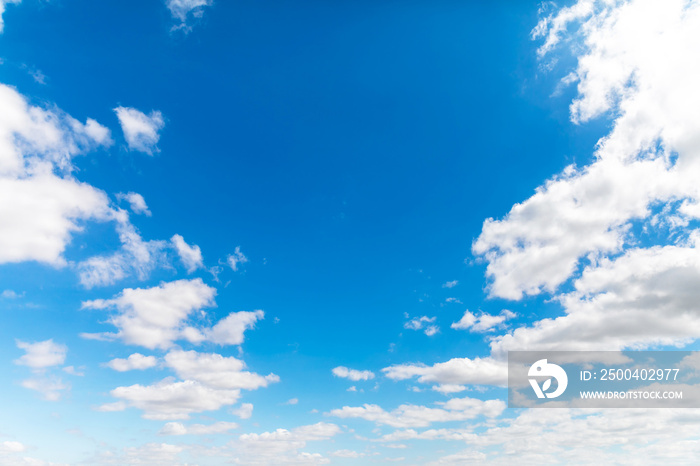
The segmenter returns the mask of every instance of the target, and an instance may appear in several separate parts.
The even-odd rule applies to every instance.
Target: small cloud
[[[458,298],[450,297],[446,299],[447,304],[448,303],[463,304]]]
[[[472,332],[482,333],[492,331],[499,327],[502,327],[506,321],[517,316],[516,314],[504,308],[499,315],[492,315],[483,313],[478,316],[467,310],[459,322],[454,322],[450,327],[457,330],[465,330],[469,329]]]
[[[74,366],[67,366],[63,368],[63,371],[67,373],[68,374],[76,376],[83,376],[85,375],[83,371],[84,371],[85,367],[80,367],[78,371]]]
[[[16,344],[18,348],[24,350],[26,354],[15,360],[15,364],[27,366],[36,369],[44,369],[49,367],[63,364],[65,360],[68,349],[65,345],[54,343],[52,339],[44,341],[32,343],[16,340]]]
[[[299,400],[297,398],[293,398],[289,400],[284,404],[289,405],[294,405],[298,404]]]
[[[239,408],[231,410],[231,414],[235,415],[241,419],[248,419],[252,416],[254,405],[250,403],[243,403]]]
[[[180,259],[187,269],[187,273],[191,273],[203,266],[203,259],[200,247],[196,245],[191,246],[185,242],[184,238],[180,234],[175,234],[171,239],[171,243],[179,255]]]
[[[358,371],[360,370],[350,369],[343,366],[339,366],[331,370],[333,375],[337,377],[344,378],[354,381],[366,381],[374,378],[375,374],[368,370]]]
[[[130,204],[130,209],[136,214],[143,214],[147,216],[151,216],[152,215],[142,195],[134,192],[130,192],[126,193],[117,193],[116,198],[120,201],[126,201]]]
[[[424,328],[424,333],[428,336],[433,336],[439,332],[439,327],[436,325],[427,325],[436,321],[436,317],[420,316],[422,317],[416,317],[408,321],[404,324],[404,328],[411,330],[423,330]],[[406,318],[408,318],[408,314],[405,314]]]
[[[165,125],[163,117],[160,111],[153,111],[148,115],[134,108],[124,107],[121,106],[114,109],[119,121],[128,146],[129,150],[142,152],[151,155],[155,152],[159,151],[157,144],[160,138],[159,132]]]
[[[15,291],[10,289],[6,289],[1,293],[1,297],[5,299],[18,299],[24,296],[24,292],[20,294],[16,293]]]
[[[240,265],[248,262],[248,258],[241,252],[240,247],[237,246],[234,251],[235,252],[227,257],[227,262],[233,271],[238,271]]]
[[[449,281],[443,284],[442,287],[445,288],[452,288],[458,285],[459,281],[457,280],[452,280],[454,281]]]

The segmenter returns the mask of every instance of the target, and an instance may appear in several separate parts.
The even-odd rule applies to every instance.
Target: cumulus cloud
[[[350,407],[346,406],[340,409],[332,410],[329,415],[342,418],[359,418],[374,422],[379,425],[386,425],[399,428],[416,427],[426,427],[432,423],[441,422],[462,421],[472,419],[481,416],[492,418],[500,415],[506,407],[504,402],[500,400],[480,400],[472,398],[455,398],[448,401],[436,403],[440,408],[431,408],[423,406],[404,404],[389,413],[377,405],[366,404],[360,407]]]
[[[44,400],[49,401],[58,401],[61,397],[63,391],[70,389],[70,385],[63,382],[60,378],[54,377],[34,377],[22,381],[21,383],[22,387],[39,392]]]
[[[458,322],[454,322],[451,326],[451,328],[459,330],[469,330],[475,332],[489,332],[500,326],[507,320],[516,317],[515,313],[508,310],[503,310],[499,315],[493,315],[482,313],[477,316],[467,310],[463,316]]]
[[[234,251],[235,252],[227,257],[227,262],[233,271],[238,271],[240,265],[248,262],[248,258],[241,252],[240,247],[237,246]]]
[[[143,346],[150,349],[159,348],[169,348],[176,340],[184,338],[188,335],[185,322],[194,311],[213,306],[216,290],[199,279],[181,280],[161,284],[155,287],[143,289],[139,288],[135,289],[127,288],[114,298],[106,300],[102,299],[84,302],[82,307],[86,309],[114,309],[118,312],[109,318],[109,322],[119,329],[118,333],[105,335],[121,339],[128,344]]]
[[[240,390],[225,390],[213,388],[192,380],[176,382],[171,378],[166,378],[156,384],[147,386],[138,384],[129,386],[115,388],[109,393],[115,398],[122,400],[125,404],[113,405],[115,410],[124,409],[128,406],[142,410],[144,419],[166,420],[177,419],[189,419],[190,414],[205,411],[215,411],[224,406],[235,404],[240,396]]]
[[[133,353],[127,359],[116,358],[108,362],[106,366],[120,372],[135,370],[143,370],[157,366],[157,359],[153,356],[145,356],[139,353]]]
[[[135,214],[143,214],[147,216],[151,216],[152,215],[142,195],[137,193],[131,192],[126,193],[117,193],[117,199],[124,200],[128,202],[131,209]]]
[[[87,288],[110,285],[130,275],[134,275],[142,280],[146,279],[152,270],[157,266],[165,262],[164,250],[166,246],[166,242],[158,240],[144,241],[134,226],[129,222],[128,215],[123,211],[117,211],[114,216],[117,222],[116,229],[122,244],[119,250],[111,254],[93,256],[79,263],[77,267],[81,284]]]
[[[353,369],[349,369],[343,366],[339,366],[331,370],[333,375],[337,377],[344,378],[354,381],[369,380],[374,378],[375,374],[369,370],[365,370],[361,371]]]
[[[494,385],[505,386],[507,382],[507,365],[504,361],[488,358],[455,358],[443,363],[437,363],[431,366],[420,364],[407,364],[395,365],[382,369],[385,376],[393,380],[405,380],[417,377],[419,383],[430,383],[464,385]]]
[[[30,343],[16,340],[17,347],[25,351],[26,354],[15,360],[15,364],[27,366],[34,369],[44,369],[49,367],[63,364],[66,358],[68,349],[66,345],[54,343],[53,339],[49,339],[41,342]]]
[[[31,105],[15,89],[5,85],[0,85],[0,101],[3,111],[0,121],[0,199],[9,200],[0,204],[0,263],[13,263],[25,261],[36,261],[56,266],[66,265],[63,254],[72,234],[81,230],[81,222],[88,220],[111,220],[112,213],[105,193],[87,184],[78,181],[70,174],[73,168],[71,160],[76,156],[111,143],[108,130],[90,118],[85,125],[57,109],[47,110]]]
[[[171,242],[179,255],[180,259],[187,269],[188,273],[192,273],[199,268],[203,267],[203,259],[200,247],[196,245],[191,246],[185,242],[184,238],[180,235],[176,234],[171,238]]]
[[[581,1],[544,19],[533,34],[546,38],[540,53],[549,55],[563,36],[572,39],[579,64],[565,82],[577,82],[578,97],[571,104],[571,118],[576,123],[582,123],[604,114],[615,115],[613,130],[597,144],[594,163],[581,168],[571,166],[539,188],[534,196],[514,206],[503,220],[486,220],[472,250],[488,261],[487,274],[491,279],[490,295],[512,299],[555,290],[578,270],[581,259],[619,253],[636,240],[630,229],[632,222],[651,219],[654,205],[667,204],[664,217],[696,218],[694,207],[700,198],[697,181],[700,177],[700,142],[697,138],[700,94],[696,84],[700,65],[686,57],[697,56],[699,49],[700,5],[679,0],[662,3],[634,0],[613,5],[606,2]],[[672,205],[675,200],[682,201],[679,207]],[[659,227],[658,221],[649,225]]]
[[[308,442],[328,440],[341,432],[340,426],[330,423],[320,422],[316,424],[297,427],[291,430],[280,429],[270,432],[243,434],[235,441],[231,442],[228,446],[237,457],[240,464],[257,464],[261,465],[272,464],[325,464],[329,461],[320,454],[315,453],[299,452],[306,447]]]
[[[231,410],[231,414],[235,415],[241,419],[247,419],[251,418],[253,413],[254,405],[250,403],[242,403],[240,407],[236,409]]]
[[[160,138],[159,132],[164,128],[165,124],[163,117],[160,111],[153,111],[148,115],[134,108],[120,106],[114,109],[122,129],[125,139],[130,150],[142,152],[151,155],[155,152],[159,151],[157,144]]]
[[[173,370],[182,379],[198,381],[211,387],[222,389],[239,389],[254,390],[279,381],[279,377],[274,374],[263,376],[243,370],[246,366],[244,362],[233,357],[227,357],[214,353],[198,353],[194,351],[187,351],[175,350],[168,353],[165,357],[165,365]]]
[[[411,319],[404,324],[404,328],[412,330],[423,330],[427,336],[432,336],[439,332],[439,327],[436,325],[429,325],[436,321],[436,317],[421,316]]]
[[[236,423],[222,421],[209,425],[195,424],[187,425],[177,422],[170,422],[164,425],[164,426],[159,432],[160,435],[172,435],[176,436],[183,435],[203,435],[224,434],[231,430],[238,428]]]
[[[187,25],[188,17],[201,18],[204,12],[204,8],[212,5],[214,0],[166,0],[166,5],[174,19],[178,20],[181,23],[173,29],[181,29],[187,32],[191,29]]]

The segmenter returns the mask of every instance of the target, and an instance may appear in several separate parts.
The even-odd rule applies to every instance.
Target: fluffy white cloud
[[[26,447],[22,443],[15,441],[4,441],[0,443],[0,452],[5,453],[9,453],[22,452],[26,450]]]
[[[231,414],[235,415],[241,419],[247,419],[251,418],[253,413],[254,405],[250,403],[242,403],[240,407],[236,409],[231,410]]]
[[[244,362],[233,357],[227,357],[214,353],[198,353],[194,351],[186,351],[176,350],[168,353],[165,357],[165,365],[173,369],[178,376],[183,379],[198,381],[210,387],[222,389],[239,389],[254,390],[279,381],[279,377],[274,374],[263,376],[243,370],[245,366]]]
[[[185,447],[179,445],[175,445],[164,443],[150,443],[136,447],[126,447],[119,451],[115,451],[103,449],[94,457],[87,461],[88,464],[104,465],[113,465],[117,466],[128,465],[172,466],[186,464],[178,461],[180,454],[185,451]]]
[[[78,268],[81,285],[87,288],[110,285],[130,275],[135,275],[141,280],[145,279],[156,266],[166,261],[163,252],[166,246],[165,242],[156,240],[144,241],[136,229],[129,221],[125,211],[117,211],[114,216],[117,222],[116,229],[122,244],[121,249],[109,255],[93,256],[79,263]]]
[[[116,358],[108,362],[106,365],[114,370],[121,372],[136,370],[143,370],[157,366],[157,359],[153,356],[145,356],[139,353],[133,353],[127,359]]]
[[[63,391],[70,389],[70,385],[63,382],[60,378],[52,377],[35,377],[21,381],[22,387],[39,392],[46,401],[59,401]]]
[[[180,419],[189,419],[190,414],[205,411],[215,411],[224,406],[235,404],[238,400],[240,395],[240,390],[224,390],[213,388],[192,380],[176,382],[171,378],[167,378],[153,385],[145,386],[139,384],[123,387],[118,387],[110,392],[112,396],[121,400],[126,404],[120,405],[110,404],[112,412],[129,406],[144,411],[143,417],[147,419],[163,420]]]
[[[427,325],[436,321],[436,317],[420,316],[422,317],[416,317],[408,321],[404,324],[404,328],[412,330],[424,330],[424,333],[428,336],[432,336],[439,332],[439,327],[436,325]]]
[[[458,285],[459,281],[457,280],[452,280],[454,281],[449,281],[443,284],[442,287],[445,288],[452,288]]]
[[[244,339],[244,334],[246,330],[254,328],[256,321],[264,319],[264,312],[260,310],[250,312],[248,311],[241,311],[232,313],[218,322],[210,329],[205,330],[204,335],[207,340],[220,345],[239,345],[243,343]]]
[[[482,313],[478,316],[475,315],[467,310],[459,322],[452,323],[451,328],[459,330],[466,330],[468,329],[474,332],[487,332],[492,331],[497,327],[501,326],[507,320],[515,317],[516,315],[512,312],[508,310],[504,310],[498,315],[493,315]]]
[[[661,3],[640,0],[618,3],[582,1],[545,19],[535,31],[535,36],[546,36],[541,54],[549,53],[564,34],[576,38],[574,50],[577,54],[578,66],[565,80],[578,83],[578,96],[571,106],[572,121],[584,122],[607,112],[616,116],[612,131],[598,142],[595,162],[584,168],[570,167],[538,189],[533,197],[515,206],[503,220],[487,220],[472,250],[489,261],[487,273],[492,279],[490,291],[493,296],[515,299],[545,291],[552,292],[575,273],[583,256],[595,261],[600,254],[617,253],[635,239],[630,230],[631,221],[652,217],[651,206],[660,203],[668,205],[661,220],[692,218],[699,198],[700,142],[697,137],[700,123],[700,90],[697,85],[700,63],[687,59],[700,53],[700,7],[698,3],[675,0]],[[651,226],[659,227],[663,222],[652,219]],[[680,208],[673,205],[675,200],[682,200]]]
[[[483,385],[496,385],[505,386],[507,382],[507,365],[504,361],[488,358],[455,358],[443,363],[439,363],[429,366],[422,364],[408,364],[396,365],[381,369],[387,377],[394,380],[405,380],[417,377],[419,382],[424,383],[452,384],[457,385],[470,384]]]
[[[203,267],[203,259],[200,247],[196,245],[191,246],[186,243],[181,235],[176,234],[170,239],[177,252],[180,258],[180,259],[187,269],[188,273],[192,273],[199,268]]]
[[[15,89],[5,85],[0,85],[0,101],[3,111],[0,117],[0,200],[0,235],[0,263],[28,261],[32,260],[58,266],[66,265],[63,253],[74,232],[80,231],[82,220],[110,220],[112,215],[107,196],[101,191],[72,177],[72,157],[111,143],[108,130],[90,118],[83,124],[57,109],[47,110],[31,105]]]
[[[191,280],[180,280],[145,289],[125,289],[117,297],[107,300],[100,299],[84,302],[82,307],[89,309],[117,309],[117,314],[110,317],[109,322],[118,328],[119,332],[110,336],[122,339],[125,343],[143,346],[150,349],[171,347],[174,341],[182,338],[186,335],[185,322],[194,311],[214,305],[215,289],[206,285],[200,278]]]
[[[241,252],[240,247],[237,246],[235,249],[233,254],[228,255],[227,260],[228,265],[230,266],[233,271],[238,271],[240,265],[248,262],[248,258]]]
[[[332,410],[328,415],[344,418],[361,418],[378,424],[401,428],[412,427],[426,427],[432,423],[441,422],[462,421],[484,416],[491,418],[499,416],[506,407],[504,402],[500,400],[489,400],[485,401],[472,398],[455,398],[448,401],[436,403],[442,407],[438,408],[404,404],[389,413],[377,405],[366,404],[361,407],[350,407],[346,406],[340,409]]]
[[[66,345],[54,343],[53,339],[49,339],[41,342],[29,343],[18,340],[16,342],[17,347],[25,351],[27,353],[16,360],[15,364],[27,366],[36,369],[44,369],[48,367],[64,364],[68,349]]]
[[[134,192],[130,192],[126,193],[121,193],[117,194],[117,199],[124,200],[128,202],[131,209],[135,214],[143,214],[147,216],[151,216],[152,215],[142,195]]]
[[[262,465],[273,464],[325,464],[330,461],[318,454],[312,454],[298,451],[307,446],[307,442],[327,440],[339,434],[342,430],[336,424],[320,422],[312,425],[302,426],[290,430],[284,429],[278,429],[272,432],[254,433],[241,435],[236,441],[230,443],[229,448],[233,449],[237,457],[237,462],[243,464],[258,464]]]
[[[491,344],[494,357],[505,357],[507,351],[534,348],[542,350],[566,349],[573,350],[617,350],[625,348],[639,349],[655,345],[681,345],[696,339],[700,332],[700,316],[696,304],[700,297],[700,254],[698,248],[694,243],[691,247],[670,246],[628,250],[625,254],[613,260],[605,259],[596,266],[588,266],[574,285],[576,290],[558,298],[565,308],[566,315],[552,319],[545,319],[535,322],[532,326],[519,328],[509,334],[495,338]]]
[[[235,423],[223,421],[208,425],[197,424],[187,425],[177,422],[168,422],[159,432],[160,435],[204,435],[223,434],[238,427],[239,426]]]
[[[635,464],[647,465],[671,463],[683,463],[700,452],[697,440],[697,430],[698,414],[696,410],[678,409],[610,409],[606,410],[546,409],[525,410],[516,417],[500,419],[481,433],[467,432],[463,435],[450,435],[446,432],[441,435],[428,431],[421,433],[407,431],[391,434],[386,438],[438,438],[465,442],[470,446],[462,455],[471,455],[476,449],[486,455],[479,463],[498,464],[512,464],[514,457],[522,464],[624,464],[632,455],[636,459]],[[449,464],[449,455],[441,464]]]
[[[191,14],[196,17],[200,17],[203,13],[203,8],[207,6],[211,6],[214,0],[166,0],[166,5],[174,18],[179,20],[182,24],[186,23],[188,15]]]
[[[369,370],[365,370],[361,371],[353,369],[349,369],[343,366],[338,366],[332,370],[333,375],[337,377],[344,378],[354,381],[369,380],[374,378],[375,374]]]
[[[159,132],[164,128],[165,124],[163,117],[160,111],[153,111],[148,115],[134,108],[120,106],[114,109],[119,121],[126,141],[129,149],[142,152],[151,155],[155,152],[158,152],[157,144],[160,138]]]

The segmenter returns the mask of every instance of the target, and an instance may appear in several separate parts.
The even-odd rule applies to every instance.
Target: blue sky
[[[697,129],[696,46],[700,7],[694,2],[570,2],[562,6],[532,2],[331,2],[0,0],[2,15],[0,82],[0,365],[7,377],[0,387],[0,464],[398,464],[442,464],[619,460],[621,443],[653,462],[691,455],[694,435],[682,411],[646,411],[649,422],[680,426],[676,440],[639,429],[585,451],[557,428],[598,439],[601,421],[614,430],[630,421],[623,410],[580,413],[556,409],[545,432],[532,411],[505,409],[505,354],[518,349],[604,350],[693,347],[700,324],[693,303],[699,289]],[[552,450],[541,454],[517,441],[524,432]]]

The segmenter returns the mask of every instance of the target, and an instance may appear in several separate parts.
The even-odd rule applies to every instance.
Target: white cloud
[[[231,410],[230,413],[242,419],[247,419],[251,418],[253,413],[254,405],[250,403],[242,403],[240,407],[236,409]]]
[[[222,421],[208,425],[197,424],[187,425],[177,422],[168,422],[159,432],[160,435],[205,435],[224,434],[231,430],[238,428],[236,423]]]
[[[542,350],[565,349],[576,350],[617,350],[625,348],[643,348],[656,345],[681,345],[696,339],[700,332],[700,316],[696,304],[700,298],[700,289],[695,284],[700,282],[700,252],[695,244],[688,247],[670,246],[628,250],[625,254],[613,260],[605,259],[596,266],[588,266],[574,284],[575,290],[558,298],[565,308],[566,315],[552,319],[545,319],[535,322],[532,326],[519,328],[506,335],[495,338],[491,343],[492,353],[497,357],[505,357],[506,351],[536,348]]]
[[[285,404],[290,405],[294,405],[298,404],[299,400],[296,398],[291,398],[293,399],[289,399]]]
[[[15,364],[27,366],[36,369],[44,369],[49,367],[63,364],[65,360],[68,349],[66,345],[54,343],[52,338],[41,342],[29,343],[18,340],[16,340],[16,346],[27,353],[16,360]]]
[[[365,370],[361,371],[353,369],[349,369],[343,366],[339,366],[331,370],[333,375],[337,377],[344,378],[354,381],[369,380],[374,378],[375,374],[369,370]]]
[[[196,17],[200,17],[203,13],[203,8],[207,6],[211,6],[214,0],[166,0],[166,5],[170,11],[172,16],[183,24],[186,23],[189,14],[191,14]]]
[[[342,450],[337,450],[331,453],[330,455],[334,457],[343,458],[360,458],[366,456],[364,453],[359,453],[355,451],[346,449],[340,449]]]
[[[278,464],[328,464],[328,459],[316,453],[299,452],[306,447],[308,442],[328,440],[341,432],[340,426],[330,423],[320,422],[312,425],[302,426],[290,430],[280,429],[270,432],[243,434],[235,441],[230,443],[229,447],[236,456],[237,462],[241,464],[259,465]]]
[[[240,311],[229,314],[226,318],[222,319],[210,329],[205,330],[205,337],[207,340],[220,345],[239,345],[243,343],[244,339],[244,331],[254,328],[256,321],[264,319],[264,312],[260,310],[250,312],[248,311]]]
[[[449,281],[443,284],[442,287],[445,288],[452,288],[458,285],[459,281],[457,280],[452,280],[454,281]]]
[[[160,111],[153,111],[148,115],[134,108],[124,107],[121,106],[114,109],[119,121],[126,141],[129,149],[142,152],[151,155],[155,152],[159,151],[157,144],[160,138],[159,132],[164,128],[165,124],[163,117]]]
[[[485,401],[472,398],[456,398],[448,401],[436,403],[441,408],[431,408],[423,406],[404,404],[389,413],[377,405],[366,404],[361,407],[350,407],[346,406],[340,409],[332,410],[329,415],[342,418],[361,418],[378,424],[401,428],[412,427],[426,427],[432,423],[441,422],[463,421],[475,418],[479,416],[485,416],[491,418],[499,416],[506,407],[504,402],[500,400],[489,400]]]
[[[13,290],[9,289],[5,289],[0,296],[5,299],[16,299],[20,298],[25,294],[23,293],[18,293]]]
[[[279,377],[274,374],[263,376],[243,370],[245,366],[244,361],[231,357],[227,357],[214,353],[198,353],[194,351],[187,351],[175,350],[168,353],[165,357],[165,365],[173,370],[182,379],[198,381],[210,387],[221,389],[239,389],[254,390],[279,381]]]
[[[489,358],[455,358],[443,363],[439,363],[429,366],[422,364],[409,364],[395,365],[382,369],[386,376],[393,380],[406,380],[417,376],[420,383],[430,383],[464,385],[496,385],[505,386],[507,382],[507,366],[506,362]]]
[[[170,239],[177,252],[181,260],[187,269],[188,273],[191,273],[198,269],[203,267],[203,259],[200,247],[196,245],[191,246],[186,243],[181,235],[176,234]]]
[[[420,316],[422,317],[416,317],[408,321],[404,324],[404,328],[412,330],[420,330],[424,329],[424,333],[428,336],[432,336],[439,332],[439,327],[435,325],[426,325],[435,322],[436,317]]]
[[[121,400],[126,404],[121,405],[109,404],[116,408],[130,406],[144,411],[143,418],[148,419],[162,420],[179,419],[189,419],[190,414],[205,411],[215,411],[224,406],[235,404],[240,396],[240,390],[226,390],[216,389],[191,380],[176,382],[171,378],[167,378],[153,385],[145,386],[139,384],[116,388],[110,392],[112,396]]]
[[[134,192],[130,192],[126,193],[117,193],[117,199],[121,200],[125,200],[128,202],[131,209],[135,214],[143,214],[147,216],[151,216],[152,215],[142,195]]]
[[[2,33],[4,28],[3,13],[4,15],[5,9],[7,4],[17,4],[21,3],[22,0],[0,0],[0,33]]]
[[[234,251],[235,252],[227,257],[227,262],[233,271],[238,271],[240,265],[248,262],[248,258],[241,252],[240,247],[237,246]]]
[[[22,387],[39,392],[44,400],[49,401],[58,401],[62,395],[62,391],[70,389],[70,385],[63,382],[60,378],[50,377],[35,377],[21,381]]]
[[[138,465],[169,466],[187,464],[178,462],[179,455],[186,450],[184,446],[161,443],[150,443],[136,447],[126,447],[117,452],[110,450],[103,449],[94,457],[89,459],[87,463],[90,464],[123,466],[121,465]]]
[[[493,315],[482,313],[478,316],[475,315],[467,310],[459,322],[452,323],[451,328],[459,330],[466,330],[468,329],[474,332],[487,332],[492,331],[496,328],[503,325],[506,320],[513,318],[517,315],[508,310],[504,310],[498,315]]]
[[[117,314],[110,317],[109,322],[120,330],[112,337],[122,339],[125,343],[143,346],[150,349],[159,348],[168,348],[185,335],[185,322],[194,311],[207,307],[214,306],[215,289],[204,284],[202,280],[198,278],[191,280],[180,280],[145,289],[125,289],[115,298],[107,300],[100,299],[84,302],[82,307],[89,309],[117,309]]]
[[[66,265],[63,253],[73,233],[81,230],[81,222],[87,220],[108,221],[112,215],[106,194],[71,177],[72,157],[111,143],[108,130],[90,118],[85,125],[57,109],[47,110],[28,104],[27,100],[13,88],[0,84],[0,103],[3,109],[0,119],[0,199],[13,200],[0,203],[0,263],[13,263],[32,260],[56,266]]]
[[[447,394],[458,393],[466,390],[467,388],[466,386],[457,384],[442,384],[431,387],[431,390],[436,391],[443,394]]]
[[[515,299],[545,291],[552,292],[576,272],[582,257],[593,260],[600,255],[617,253],[636,240],[629,227],[632,221],[652,217],[651,206],[681,200],[684,207],[667,210],[663,217],[690,217],[700,197],[698,186],[700,144],[698,140],[700,95],[697,84],[700,64],[686,58],[700,53],[700,6],[696,3],[674,0],[664,3],[636,0],[616,4],[582,1],[544,20],[534,34],[547,37],[541,53],[549,53],[564,34],[577,39],[573,48],[579,64],[571,76],[578,82],[578,96],[571,105],[572,120],[579,124],[606,113],[615,117],[612,131],[598,142],[594,163],[580,169],[571,167],[539,188],[533,197],[515,206],[503,220],[487,220],[473,250],[490,261],[486,272],[492,279],[490,291],[493,296]]]
[[[123,211],[118,211],[115,216],[117,221],[116,229],[122,244],[121,249],[110,255],[94,256],[83,261],[78,264],[79,275],[81,284],[87,288],[110,285],[132,274],[144,280],[157,265],[165,261],[163,250],[167,244],[162,241],[144,241],[134,226],[128,220],[128,215]]]
[[[153,356],[145,356],[139,353],[133,353],[127,359],[116,358],[108,362],[106,365],[114,370],[121,372],[136,370],[143,370],[157,366],[157,359]]]
[[[15,441],[4,441],[0,443],[0,452],[5,453],[11,453],[22,452],[26,450],[26,446],[19,442]]]

